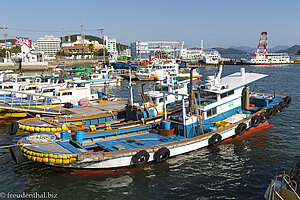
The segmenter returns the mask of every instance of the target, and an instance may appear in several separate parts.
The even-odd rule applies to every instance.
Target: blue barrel
[[[61,139],[64,140],[69,140],[70,138],[69,132],[65,131],[62,131],[61,134]]]
[[[163,121],[163,129],[168,130],[170,130],[171,122],[167,121]]]
[[[217,130],[218,128],[214,126],[210,126],[212,127],[209,127],[209,132],[212,132]]]
[[[102,99],[103,97],[103,93],[102,92],[98,92],[98,99]]]
[[[75,136],[76,138],[76,142],[80,144],[82,144],[83,140],[84,132],[82,131],[76,131]]]

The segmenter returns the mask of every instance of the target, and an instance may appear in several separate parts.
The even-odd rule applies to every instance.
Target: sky
[[[299,0],[231,0],[125,0],[71,0],[14,0],[12,1],[1,1],[0,24],[2,28],[4,24],[7,28],[7,38],[14,38],[19,36],[26,37],[34,41],[39,37],[47,35],[62,36],[62,28],[65,35],[72,34],[80,34],[80,24],[84,24],[86,34],[100,36],[99,29],[104,27],[105,35],[111,38],[116,38],[118,42],[128,45],[132,42],[139,41],[174,41],[183,42],[188,47],[200,47],[200,41],[204,40],[204,48],[220,47],[227,48],[231,46],[242,46],[257,47],[260,33],[264,31],[268,31],[269,46],[286,45],[291,46],[300,43],[300,26],[298,25],[300,4]],[[0,39],[4,39],[3,30],[0,30]]]

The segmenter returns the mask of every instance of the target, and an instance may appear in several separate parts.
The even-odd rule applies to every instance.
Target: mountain
[[[227,49],[219,47],[215,47],[217,48],[212,48],[218,50],[219,53],[222,54],[247,54],[247,52],[241,50],[230,48]]]
[[[10,43],[14,44],[15,40],[16,39],[6,39],[6,42],[12,42]],[[0,43],[5,43],[5,40],[0,40]]]
[[[243,51],[247,53],[253,53],[256,49],[257,48],[253,48],[246,46],[232,46],[229,48],[234,49],[235,49]]]
[[[102,38],[100,38],[96,36],[89,35],[85,35],[85,39],[89,40],[90,41],[97,41],[100,43],[98,44],[103,44],[103,42]],[[118,51],[122,51],[122,50],[130,48],[129,46],[118,43],[117,44],[117,49]],[[73,34],[75,35],[70,35],[71,42],[75,42],[77,40],[77,36],[80,36],[80,34]],[[66,36],[64,37],[65,41],[68,41],[68,36]],[[61,39],[63,38],[61,37],[60,37]]]
[[[293,54],[297,54],[297,53],[300,49],[300,45],[295,45],[291,47],[284,50],[276,51],[279,53],[284,53]]]
[[[289,46],[285,45],[279,45],[277,46],[276,46],[272,48],[271,49],[272,52],[277,52],[283,50],[285,50],[289,48]]]

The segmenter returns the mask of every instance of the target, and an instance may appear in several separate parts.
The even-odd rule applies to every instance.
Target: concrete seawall
[[[94,65],[98,63],[98,59],[89,59],[75,60],[71,60],[67,59],[69,60],[51,60],[46,62],[28,63],[22,63],[22,70],[23,72],[28,71],[48,71],[53,69],[57,67],[58,66],[63,66],[79,64],[94,64]],[[19,63],[0,63],[0,71],[9,70],[19,71]]]

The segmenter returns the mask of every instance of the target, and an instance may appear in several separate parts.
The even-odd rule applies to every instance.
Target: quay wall
[[[75,60],[65,59],[62,59],[58,60],[50,60],[45,62],[27,63],[22,62],[21,64],[22,66],[22,70],[23,72],[28,71],[46,71],[51,70],[57,67],[58,66],[72,65],[77,64],[96,64],[98,63],[98,59],[85,59]],[[17,62],[13,62],[15,63],[0,63],[0,71],[8,70],[12,70],[17,71],[19,70],[19,65],[21,65]]]

